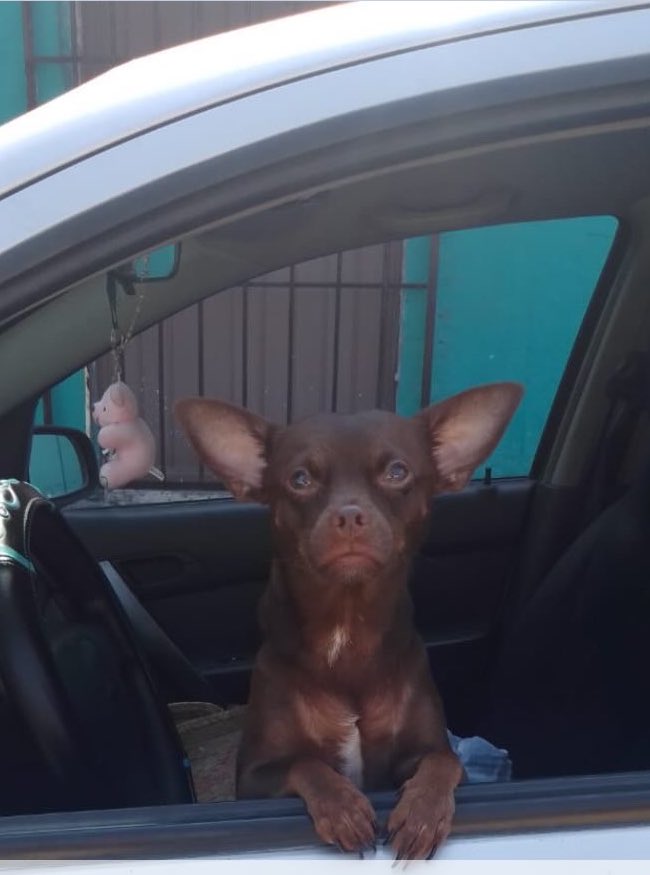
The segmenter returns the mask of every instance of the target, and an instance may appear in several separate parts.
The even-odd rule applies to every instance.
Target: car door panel
[[[269,574],[271,548],[267,509],[258,505],[237,503],[228,497],[162,504],[109,506],[65,510],[69,521],[96,559],[110,560],[159,624],[201,672],[213,682],[220,698],[238,702],[245,698],[251,662],[259,643],[257,604]],[[487,486],[477,481],[461,494],[443,496],[434,503],[429,530],[414,564],[411,586],[417,623],[428,647],[434,670],[457,723],[468,724],[467,702],[475,700],[481,685],[489,632],[501,604],[504,585],[523,524],[532,485],[528,480],[499,481]]]

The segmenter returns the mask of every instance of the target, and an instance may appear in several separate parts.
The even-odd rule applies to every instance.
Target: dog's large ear
[[[423,420],[428,433],[436,477],[436,491],[445,492],[461,490],[467,484],[477,466],[487,459],[499,442],[523,395],[523,388],[517,383],[497,383],[471,389],[449,398],[422,411],[416,418]]]
[[[204,464],[221,480],[238,500],[263,501],[263,473],[267,463],[266,454],[269,438],[274,426],[262,418],[243,409],[227,403],[203,398],[186,398],[175,403],[174,415]]]

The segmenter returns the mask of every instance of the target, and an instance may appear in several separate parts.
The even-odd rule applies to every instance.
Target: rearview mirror
[[[134,281],[139,282],[154,282],[169,279],[177,273],[180,257],[180,244],[170,244],[154,250],[134,260],[131,264],[131,274]]]
[[[29,481],[46,497],[61,503],[76,499],[99,488],[98,465],[93,446],[89,438],[82,432],[75,429],[53,426],[40,426],[34,427],[29,464]]]

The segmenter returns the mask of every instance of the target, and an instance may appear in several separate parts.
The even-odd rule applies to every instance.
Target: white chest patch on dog
[[[341,767],[341,772],[353,782],[358,788],[362,788],[363,778],[363,762],[361,748],[361,737],[357,726],[356,721],[350,725],[349,733],[340,747]]]
[[[332,666],[339,656],[343,648],[349,644],[349,636],[347,630],[343,627],[337,626],[333,632],[328,643],[327,654],[327,659],[328,665]]]

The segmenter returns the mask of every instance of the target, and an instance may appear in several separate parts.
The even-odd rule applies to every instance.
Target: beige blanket
[[[174,703],[169,706],[184,749],[190,761],[197,802],[209,802],[231,800],[235,799],[235,769],[236,755],[240,739],[245,706],[236,706],[226,709],[210,703]]]

